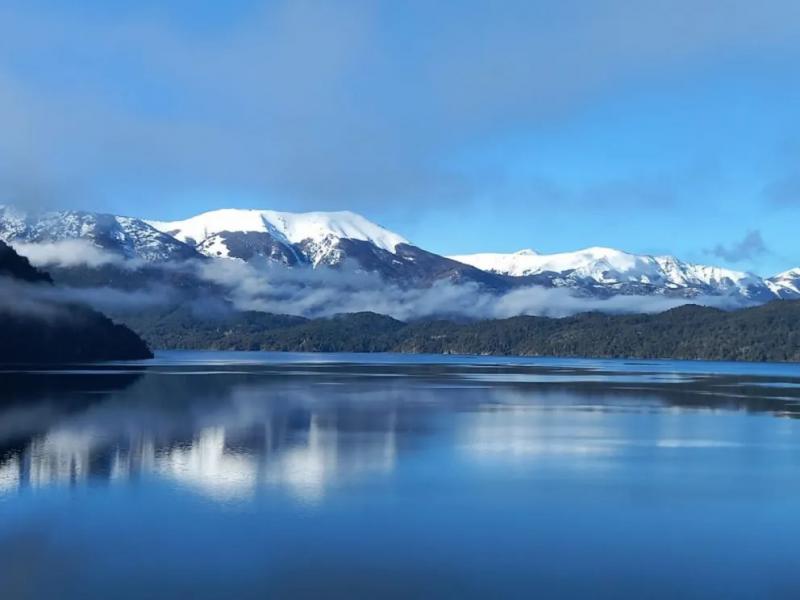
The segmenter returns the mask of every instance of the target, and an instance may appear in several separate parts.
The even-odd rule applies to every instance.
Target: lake
[[[0,373],[0,592],[2,598],[571,598],[800,598],[800,369],[797,365],[319,354],[164,352],[151,361],[68,366],[37,371],[7,368]]]

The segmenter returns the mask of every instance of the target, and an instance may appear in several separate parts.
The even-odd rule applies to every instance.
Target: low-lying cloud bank
[[[31,283],[5,277],[0,277],[0,315],[9,315],[13,317],[30,317],[48,320],[57,320],[65,317],[67,313],[59,303],[54,303],[51,298],[53,287],[47,283]]]
[[[428,287],[404,287],[384,281],[378,274],[361,271],[352,263],[333,269],[288,268],[269,262],[244,262],[225,258],[167,264],[163,267],[165,273],[193,278],[198,284],[220,290],[219,297],[211,297],[159,282],[137,291],[127,291],[116,288],[57,288],[48,293],[70,301],[85,302],[105,312],[125,312],[186,303],[204,315],[211,306],[216,314],[223,300],[233,309],[310,317],[328,317],[336,314],[369,311],[388,315],[403,321],[436,317],[447,318],[491,319],[525,315],[560,317],[591,311],[614,313],[656,313],[689,303],[728,309],[743,307],[742,299],[730,296],[669,297],[661,295],[619,295],[606,298],[584,297],[567,288],[522,287],[503,293],[486,291],[476,284],[439,281]],[[33,264],[42,268],[98,267],[110,265],[134,271],[142,266],[141,261],[129,261],[78,239],[75,243],[17,245],[18,251],[28,256]]]
[[[31,283],[0,276],[0,313],[15,316],[27,316],[53,321],[66,318],[70,315],[69,305],[86,305],[103,312],[132,312],[167,305],[178,300],[178,296],[170,288],[149,288],[145,290],[130,291],[104,287],[92,287],[82,288],[55,286],[45,283]]]
[[[129,259],[114,253],[106,251],[83,239],[70,239],[43,243],[31,243],[13,242],[14,249],[20,254],[27,257],[34,266],[41,267],[61,267],[65,268],[83,266],[91,268],[96,268],[108,265],[114,265],[127,268],[135,268],[140,265],[141,261]]]
[[[199,274],[205,280],[215,282],[231,290],[230,299],[238,309],[316,317],[323,317],[341,313],[371,311],[392,316],[403,321],[432,317],[458,317],[480,319],[506,318],[521,315],[563,317],[581,312],[598,311],[613,313],[658,312],[689,303],[725,308],[742,307],[741,300],[726,296],[706,296],[689,299],[660,296],[613,296],[606,299],[576,296],[573,291],[565,288],[523,287],[499,294],[487,291],[472,283],[455,284],[448,281],[440,281],[424,288],[405,288],[387,283],[376,274],[363,272],[348,264],[340,269],[290,269],[267,264],[256,264],[233,261],[209,261],[200,265]]]

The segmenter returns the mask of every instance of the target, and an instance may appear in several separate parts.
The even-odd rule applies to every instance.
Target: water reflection
[[[25,443],[8,446],[0,461],[0,494],[24,487],[37,488],[48,485],[74,485],[90,481],[119,483],[143,477],[158,477],[218,501],[252,497],[260,487],[280,487],[303,502],[315,502],[324,496],[327,487],[366,473],[391,472],[396,456],[396,416],[393,407],[386,407],[384,391],[375,390],[360,394],[362,401],[375,402],[379,409],[352,410],[341,404],[350,392],[322,387],[316,391],[267,379],[259,386],[237,378],[228,379],[223,385],[193,376],[149,374],[131,388],[98,401],[99,395],[86,400],[81,410],[43,410],[52,400],[30,401],[24,408],[17,405],[7,409],[1,420],[26,423],[45,413],[49,416]],[[2,444],[32,431],[24,426],[6,433]]]
[[[614,424],[604,417],[604,412],[569,409],[569,417],[565,418],[565,410],[533,411],[529,408],[517,406],[509,410],[486,411],[476,415],[460,430],[462,447],[468,455],[478,459],[529,462],[538,458],[552,459],[558,457],[568,458],[572,467],[581,465],[581,458],[596,456],[609,456],[617,452],[619,444],[623,443],[622,434],[615,431]]]
[[[308,505],[320,502],[331,488],[361,479],[389,475],[395,469],[401,452],[423,442],[432,429],[454,429],[455,444],[468,459],[525,463],[538,460],[573,468],[608,468],[622,447],[641,446],[664,449],[736,448],[741,431],[729,431],[718,438],[708,437],[707,423],[700,438],[687,431],[681,411],[769,411],[775,414],[794,414],[797,398],[769,397],[763,382],[729,376],[702,376],[602,373],[590,370],[480,365],[356,365],[254,366],[224,365],[81,371],[53,370],[49,374],[5,373],[0,411],[0,494],[46,486],[94,483],[124,484],[145,479],[164,482],[218,502],[243,501],[274,489]],[[625,421],[625,414],[659,414],[650,431],[632,430]],[[783,395],[792,386],[774,386]]]
[[[796,419],[800,384],[791,368],[776,374],[688,373],[662,365],[652,374],[641,363],[627,371],[624,362],[592,366],[466,363],[444,358],[438,363],[228,363],[212,359],[148,365],[53,369],[46,373],[0,373],[0,598],[287,598],[530,597],[531,591],[544,597],[721,598],[800,597],[794,573],[800,494],[800,421]]]
[[[20,461],[18,456],[12,455],[2,464],[0,464],[0,494],[15,490],[20,486]]]

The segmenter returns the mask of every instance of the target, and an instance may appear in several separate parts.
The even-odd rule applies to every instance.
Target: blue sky
[[[350,209],[362,213],[431,250],[443,253],[516,250],[525,247],[550,252],[601,244],[638,252],[661,253],[768,274],[800,265],[795,223],[800,215],[800,35],[800,4],[786,1],[621,0],[382,2],[374,1],[206,2],[5,0],[0,9],[0,194],[14,204],[103,210],[161,219],[181,218],[203,210],[231,206],[302,210]]]

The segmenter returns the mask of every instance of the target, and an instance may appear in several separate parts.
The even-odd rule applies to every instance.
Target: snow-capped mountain
[[[604,290],[610,293],[657,293],[692,297],[703,294],[722,295],[734,295],[754,301],[765,301],[776,297],[774,289],[758,275],[716,267],[687,263],[670,256],[637,255],[610,248],[591,247],[579,251],[551,254],[541,254],[529,249],[510,254],[490,253],[453,256],[449,258],[496,274],[522,278],[531,278],[554,287],[568,287],[595,292]]]
[[[352,212],[326,212],[292,213],[263,210],[225,209],[204,213],[182,221],[166,222],[79,211],[65,211],[30,214],[8,207],[0,207],[0,240],[10,243],[40,244],[79,239],[86,240],[98,248],[129,258],[136,258],[152,264],[195,258],[235,259],[247,261],[264,259],[292,267],[339,267],[348,262],[364,270],[378,273],[388,281],[404,285],[427,285],[439,280],[477,283],[489,289],[505,289],[510,286],[503,278],[426,251],[411,244],[404,238]]]
[[[221,209],[204,213],[185,220],[172,222],[148,221],[154,228],[196,248],[205,255],[215,257],[250,258],[255,255],[274,258],[288,264],[307,262],[314,266],[322,264],[338,264],[344,257],[340,244],[341,240],[353,240],[367,242],[379,249],[393,253],[399,244],[410,244],[406,239],[354,213],[348,211],[295,213],[260,210]]]
[[[406,285],[429,284],[437,280],[445,279],[455,282],[472,281],[494,289],[506,288],[507,284],[499,277],[420,249],[401,236],[350,211],[294,213],[263,210],[224,209],[203,213],[185,220],[172,222],[148,221],[153,227],[193,247],[207,257],[249,260],[264,258],[289,266],[338,267],[348,261],[367,271],[377,272],[389,281]]]
[[[11,207],[0,206],[0,240],[10,244],[19,243],[48,243],[79,239],[87,240],[98,248],[129,258],[137,258],[150,262],[158,262],[195,258],[199,254],[190,246],[161,232],[139,219],[114,215],[79,211],[59,211],[36,214],[29,214]]]
[[[800,298],[800,266],[781,273],[765,280],[766,283],[776,296],[785,299],[796,299]]]

